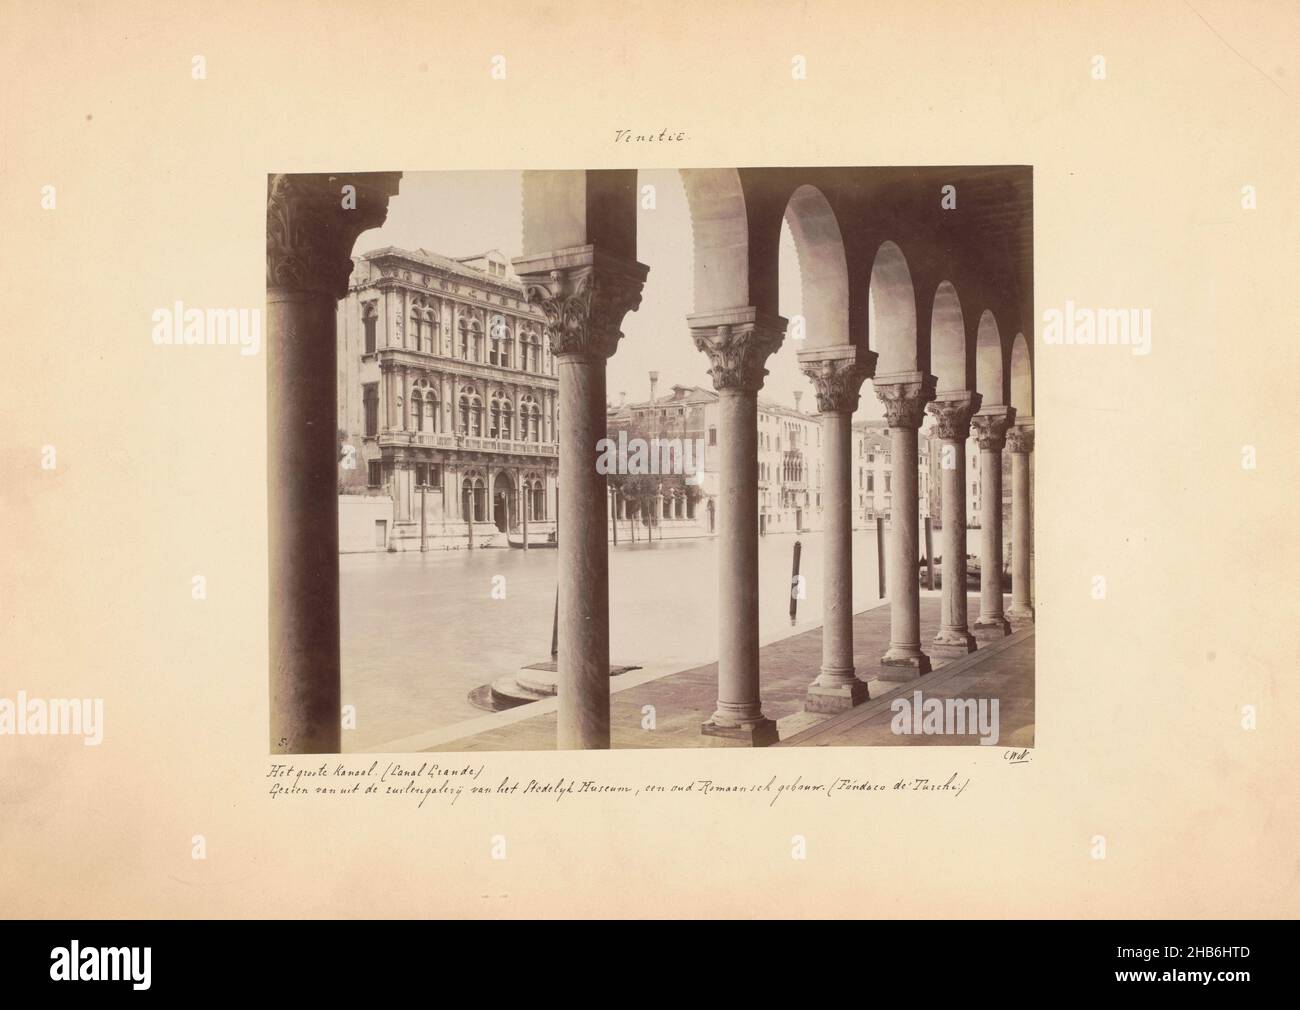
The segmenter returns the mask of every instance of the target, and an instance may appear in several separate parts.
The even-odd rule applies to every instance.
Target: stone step
[[[544,693],[532,690],[520,684],[515,675],[506,675],[493,682],[489,688],[492,702],[500,710],[519,706],[552,697],[554,693]]]
[[[513,674],[502,676],[490,685],[491,698],[494,704],[507,708],[555,697],[558,691],[557,667],[554,659],[529,665]],[[639,668],[633,665],[610,665],[610,676],[614,677]]]

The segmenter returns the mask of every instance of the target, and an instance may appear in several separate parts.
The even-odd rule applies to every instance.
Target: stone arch
[[[897,244],[887,240],[878,247],[871,269],[868,299],[868,326],[871,348],[879,354],[876,371],[878,377],[919,371],[922,359],[918,342],[916,297],[911,275],[905,256]]]
[[[937,380],[936,389],[938,393],[962,391],[972,389],[972,378],[969,374],[965,323],[959,297],[953,284],[946,280],[941,282],[936,290],[931,311],[931,368]]]
[[[1017,420],[1023,420],[1033,416],[1033,388],[1032,361],[1028,343],[1023,333],[1017,333],[1013,339],[1010,358],[1010,405],[1015,409]]]
[[[693,242],[694,312],[699,313],[750,305],[749,221],[744,193],[739,173],[736,169],[684,169],[680,171],[685,190],[691,219]]]
[[[790,228],[799,262],[803,313],[806,324],[806,349],[849,345],[849,287],[846,255],[840,228],[833,209],[822,192],[813,185],[803,184],[793,192],[787,204],[784,217]]]
[[[493,479],[492,496],[492,513],[491,518],[500,532],[506,532],[515,525],[517,518],[517,509],[515,501],[515,486],[513,480],[507,471],[499,470]]]
[[[981,314],[976,340],[976,370],[977,392],[982,396],[982,408],[1007,405],[1006,384],[1002,341],[994,314],[987,309]]]

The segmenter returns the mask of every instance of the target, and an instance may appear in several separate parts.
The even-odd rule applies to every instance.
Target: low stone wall
[[[462,522],[449,523],[427,523],[425,542],[428,550],[468,549],[471,545],[470,525]],[[421,528],[418,520],[398,522],[388,548],[394,551],[419,551],[421,547]],[[493,522],[473,523],[472,548],[496,548],[509,549],[506,535],[498,530]],[[535,540],[540,533],[530,527],[530,540]]]
[[[618,541],[620,545],[633,542],[633,528],[635,531],[635,542],[639,543],[646,542],[647,538],[653,541],[697,538],[711,536],[707,526],[707,520],[693,519],[673,520],[664,519],[650,529],[638,522],[620,519],[617,524],[618,534]],[[607,540],[613,543],[613,531],[607,522]]]
[[[391,497],[384,495],[340,495],[338,499],[339,505],[339,539],[340,553],[374,552],[386,550],[393,531],[393,505]]]

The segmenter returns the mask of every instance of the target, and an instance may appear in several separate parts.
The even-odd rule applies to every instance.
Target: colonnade
[[[821,712],[848,709],[868,699],[867,671],[857,670],[853,642],[851,424],[864,381],[870,377],[889,423],[893,471],[892,533],[887,562],[891,638],[873,673],[890,683],[922,677],[931,670],[930,655],[957,656],[1033,617],[1030,581],[1032,396],[1028,342],[1016,329],[1031,314],[1027,267],[1001,222],[1014,215],[968,213],[966,231],[908,263],[899,247],[860,223],[876,215],[906,229],[904,216],[884,214],[868,197],[879,176],[892,185],[930,186],[929,170],[713,170],[682,171],[695,227],[696,311],[686,318],[693,345],[706,356],[720,408],[717,511],[719,624],[716,708],[700,731],[717,743],[762,746],[778,740],[760,691],[757,401],[769,358],[785,341],[788,321],[776,312],[777,241],[782,218],[790,222],[799,251],[807,340],[798,356],[823,413],[824,531],[822,665],[812,672],[804,707]],[[617,351],[623,317],[638,307],[650,267],[635,262],[635,172],[525,172],[524,255],[513,260],[529,305],[541,312],[558,373],[559,461],[558,748],[610,747],[608,525],[608,487],[596,464],[605,430],[607,360]],[[273,176],[268,203],[268,266],[273,598],[285,601],[272,615],[272,748],[279,752],[338,749],[337,503],[334,494],[333,300],[344,292],[358,218],[340,230],[327,177]],[[931,644],[920,641],[918,431],[929,411],[941,442],[944,565],[940,631]],[[966,610],[965,440],[971,429],[979,442],[982,489],[980,614],[972,626]],[[324,286],[277,252],[276,215],[296,207],[314,225],[288,235],[317,263],[337,263]],[[1002,451],[1012,452],[1012,606],[1002,607]],[[940,304],[949,275],[977,313]],[[375,208],[396,190],[396,175],[374,176]],[[978,240],[989,245],[980,255],[951,259]],[[803,174],[825,183],[835,206]],[[1013,196],[1025,184],[1010,168]],[[916,200],[906,213],[929,214]]]

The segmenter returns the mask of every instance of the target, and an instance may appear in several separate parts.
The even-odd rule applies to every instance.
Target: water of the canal
[[[484,715],[468,699],[469,691],[530,663],[549,658],[558,556],[555,550],[483,549],[400,553],[353,554],[340,556],[343,702],[356,707],[357,727],[345,734],[344,749],[355,751]],[[611,662],[680,670],[716,659],[718,582],[717,540],[694,539],[610,547]],[[772,535],[760,539],[760,639],[765,642],[821,625],[821,534]],[[875,531],[854,534],[854,610],[864,609],[878,599]],[[797,622],[792,628],[789,617],[791,557],[796,538],[802,542],[801,572],[806,577],[806,598],[799,602]],[[505,599],[492,599],[495,575],[505,576]]]

